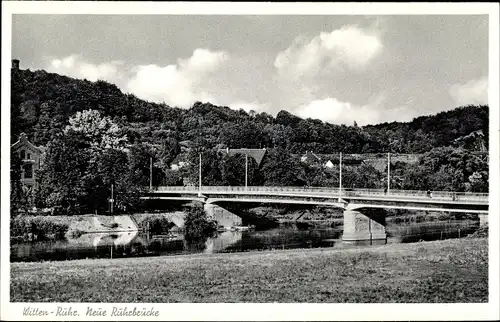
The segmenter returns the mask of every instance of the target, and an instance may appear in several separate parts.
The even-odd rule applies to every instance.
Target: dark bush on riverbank
[[[65,239],[65,236],[68,231],[69,227],[67,224],[53,222],[50,218],[38,217],[27,217],[19,216],[11,220],[10,231],[10,236],[13,241],[41,241]]]
[[[175,226],[175,224],[162,214],[143,214],[138,218],[137,216],[133,217],[136,219],[139,230],[148,231],[152,234],[157,235],[168,234]]]
[[[214,235],[217,230],[217,222],[209,217],[206,213],[203,208],[198,206],[199,207],[192,207],[189,211],[186,216],[184,228],[185,232],[185,240],[190,241],[202,240]]]
[[[149,226],[149,232],[156,235],[167,234],[175,225],[175,224],[164,217],[158,217],[154,218],[149,218],[147,222]]]

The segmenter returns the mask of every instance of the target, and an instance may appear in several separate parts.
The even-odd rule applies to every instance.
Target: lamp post
[[[248,184],[248,156],[245,152],[245,190],[247,190]]]
[[[202,154],[200,151],[199,156],[199,191],[198,196],[201,196],[202,177]]]
[[[387,175],[387,191],[389,194],[390,188],[390,152],[388,152],[388,156],[387,157],[388,159],[387,172],[388,170]]]
[[[150,190],[152,190],[152,157],[150,157]]]
[[[113,208],[114,198],[113,200],[114,196],[114,187],[112,183],[111,185],[111,192],[110,207],[110,212],[112,216],[113,214]]]
[[[339,195],[338,199],[339,203],[341,201],[342,189],[342,152],[340,152],[339,159]]]

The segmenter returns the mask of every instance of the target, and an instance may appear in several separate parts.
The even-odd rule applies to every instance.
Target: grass
[[[488,241],[485,237],[451,240],[347,249],[340,248],[253,252],[246,253],[169,256],[165,257],[85,260],[33,263],[11,263],[11,284],[10,289],[12,302],[154,302],[159,303],[182,302],[300,302],[361,303],[426,303],[461,302],[476,303],[488,301]]]

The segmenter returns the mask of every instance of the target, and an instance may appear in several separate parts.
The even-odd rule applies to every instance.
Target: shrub
[[[163,217],[155,217],[151,218],[151,217],[146,219],[149,224],[149,231],[153,234],[167,234],[170,230],[171,228],[175,226],[175,224],[171,222],[166,218],[162,216]]]
[[[57,223],[46,217],[27,217],[19,216],[11,220],[10,233],[11,237],[15,237],[18,241],[20,239],[26,241],[36,241],[51,240],[64,239],[69,227],[67,224]]]
[[[217,230],[217,223],[215,220],[209,219],[206,213],[203,208],[199,207],[193,207],[187,214],[184,227],[185,231],[185,239],[190,240],[202,239],[213,235]]]
[[[85,232],[81,230],[75,229],[77,230],[74,230],[70,231],[70,234],[71,238],[76,239],[80,237],[84,234],[85,234]]]

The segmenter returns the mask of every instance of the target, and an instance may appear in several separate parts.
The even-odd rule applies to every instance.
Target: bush
[[[85,232],[81,230],[75,229],[77,230],[73,230],[69,233],[71,237],[71,238],[76,239],[80,237],[84,234],[85,234]]]
[[[215,220],[209,219],[206,213],[203,208],[199,207],[193,207],[187,214],[184,227],[185,231],[185,236],[186,240],[190,240],[203,239],[207,237],[212,236],[217,230],[217,223]]]
[[[27,217],[19,216],[11,220],[10,233],[11,237],[25,241],[36,241],[53,240],[64,239],[69,227],[67,224],[57,223],[52,221],[46,217]]]
[[[137,223],[139,229],[145,232],[149,231],[150,233],[158,235],[161,234],[166,234],[176,225],[163,215],[161,214],[142,214],[142,215],[134,217]]]
[[[163,217],[158,217],[148,218],[146,219],[149,224],[149,231],[153,234],[167,234],[170,230],[171,228],[175,226],[175,224],[171,222],[166,218],[162,216]]]

